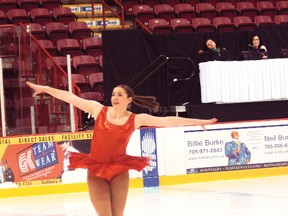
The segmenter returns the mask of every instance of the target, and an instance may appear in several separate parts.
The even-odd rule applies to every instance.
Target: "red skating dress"
[[[130,169],[134,169],[140,171],[149,164],[149,158],[145,157],[130,156],[126,154],[126,148],[128,144],[130,138],[135,129],[134,126],[134,122],[135,114],[132,113],[129,117],[126,123],[122,125],[115,125],[107,121],[107,113],[108,107],[104,106],[100,112],[95,122],[91,146],[90,154],[86,154],[80,153],[70,152],[70,164],[69,168],[73,169],[80,168],[88,168],[92,175],[111,181],[114,177],[121,173]]]

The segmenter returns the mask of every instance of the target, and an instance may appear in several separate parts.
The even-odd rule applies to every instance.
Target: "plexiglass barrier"
[[[29,25],[22,25],[18,26],[12,25],[0,25],[0,56],[2,60],[2,68],[1,68],[3,79],[1,86],[3,86],[3,97],[1,97],[2,104],[1,109],[4,112],[1,112],[1,136],[28,134],[51,133],[77,130],[82,125],[81,118],[81,111],[74,109],[74,117],[71,121],[69,104],[65,103],[46,94],[39,95],[34,98],[32,97],[33,91],[26,85],[26,81],[30,81],[38,84],[47,85],[60,89],[68,90],[68,79],[67,72],[57,64],[52,56],[54,54],[48,52],[30,32]],[[80,94],[80,89],[72,83],[72,91],[76,94]],[[71,128],[71,122],[74,118],[75,129]],[[6,116],[3,119],[2,115]],[[4,125],[2,120],[4,119]]]

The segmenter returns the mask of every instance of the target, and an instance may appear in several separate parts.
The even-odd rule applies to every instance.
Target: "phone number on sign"
[[[208,149],[199,149],[189,150],[189,154],[199,154],[212,153],[216,153],[221,152],[224,150],[221,148],[212,148]]]
[[[279,144],[265,144],[265,148],[267,149],[280,148],[288,148],[288,143],[283,144],[283,143]]]

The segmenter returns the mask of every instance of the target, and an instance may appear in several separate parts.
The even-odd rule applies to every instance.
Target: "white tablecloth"
[[[288,99],[288,59],[282,58],[284,59],[272,59],[249,61],[214,61],[202,63],[199,64],[200,70],[201,98],[203,103],[227,103],[250,102],[273,100],[281,100]]]

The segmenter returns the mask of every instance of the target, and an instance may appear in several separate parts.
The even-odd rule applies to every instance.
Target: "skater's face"
[[[127,108],[132,101],[132,98],[128,96],[125,90],[121,87],[115,87],[113,90],[112,94],[111,101],[113,107],[122,106],[126,106]]]

